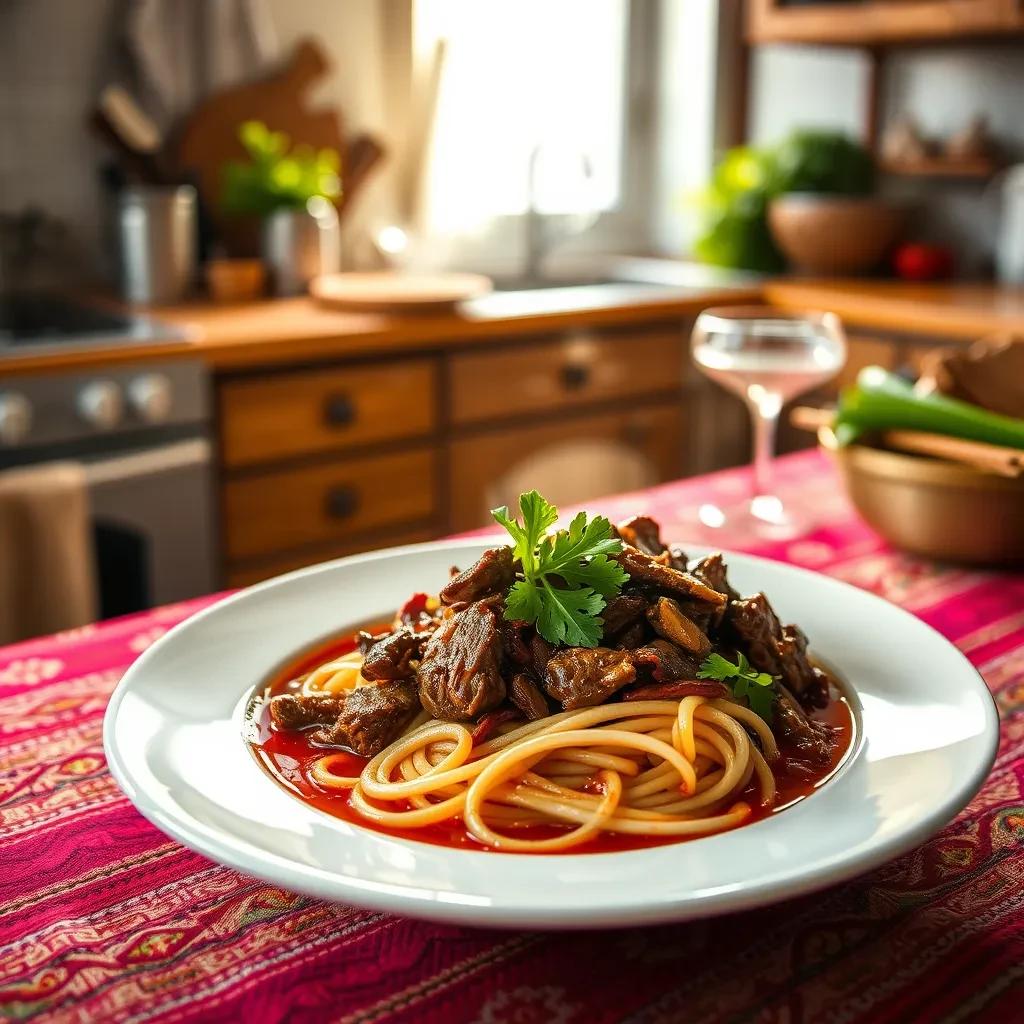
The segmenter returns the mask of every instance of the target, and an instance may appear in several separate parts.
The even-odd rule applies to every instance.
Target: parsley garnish
[[[713,653],[704,660],[697,674],[699,679],[712,679],[724,682],[731,686],[734,696],[738,698],[746,698],[751,709],[766,721],[771,722],[774,694],[771,688],[774,679],[770,674],[758,671],[752,667],[742,653],[738,654],[738,664],[734,664],[718,654]]]
[[[539,634],[551,643],[594,648],[602,637],[603,623],[600,614],[609,599],[617,594],[630,576],[608,556],[622,550],[622,542],[613,534],[610,522],[600,515],[590,518],[583,512],[578,513],[567,529],[548,536],[548,531],[558,519],[558,510],[534,490],[520,495],[521,522],[511,516],[506,506],[491,511],[493,518],[506,529],[514,541],[513,552],[522,565],[522,577],[513,584],[506,598],[505,619],[534,623]]]

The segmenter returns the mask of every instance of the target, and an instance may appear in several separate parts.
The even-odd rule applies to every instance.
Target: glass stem
[[[754,497],[765,495],[774,496],[773,471],[773,462],[775,454],[777,427],[782,404],[780,395],[765,392],[758,388],[758,394],[750,394],[749,401],[753,431],[753,475]]]

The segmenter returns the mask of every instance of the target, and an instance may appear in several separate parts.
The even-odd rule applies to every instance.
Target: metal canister
[[[134,304],[162,304],[180,301],[189,294],[195,283],[197,268],[197,232],[196,191],[191,185],[176,186],[129,186],[119,194],[117,210],[117,229],[121,295],[127,301]]]
[[[278,295],[295,295],[304,293],[313,277],[340,270],[340,234],[336,208],[326,198],[314,197],[302,208],[279,209],[270,214],[263,223],[262,254],[273,281],[274,292]]]

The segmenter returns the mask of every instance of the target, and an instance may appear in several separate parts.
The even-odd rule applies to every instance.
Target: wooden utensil
[[[350,208],[354,199],[370,176],[372,171],[382,160],[386,154],[385,149],[370,135],[360,135],[350,142],[345,151],[342,163],[342,178],[343,190],[340,202],[340,216]]]
[[[165,165],[162,136],[156,126],[124,88],[116,85],[108,85],[100,92],[96,108],[88,120],[93,133],[114,152],[117,166],[127,182],[155,185],[170,183],[173,179]]]
[[[891,430],[882,433],[881,440],[886,447],[913,453],[928,455],[972,466],[1008,477],[1018,477],[1024,474],[1024,451],[980,442],[909,430]]]
[[[884,447],[901,451],[932,456],[1012,478],[1024,475],[1024,451],[1012,448],[921,431],[899,429],[881,432],[879,439]],[[791,411],[790,422],[800,429],[818,431],[824,428],[830,429],[835,415],[833,410],[797,407]]]
[[[493,288],[490,279],[482,275],[458,273],[406,274],[384,271],[361,273],[345,273],[321,276],[312,282],[309,293],[320,303],[334,308],[389,312],[434,312],[449,309],[459,303],[487,293]]]

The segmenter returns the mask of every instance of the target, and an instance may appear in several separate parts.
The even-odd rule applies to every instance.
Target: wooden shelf
[[[954,160],[936,157],[913,161],[900,162],[884,161],[880,162],[880,170],[886,174],[910,177],[924,177],[942,179],[973,180],[986,180],[992,177],[1001,167],[994,159],[984,157]]]
[[[943,42],[954,44],[969,38],[999,40],[1024,31],[1024,14],[1009,0],[860,0],[843,3],[786,4],[775,0],[747,0],[747,40],[753,44],[786,42],[812,44],[871,46]]]

